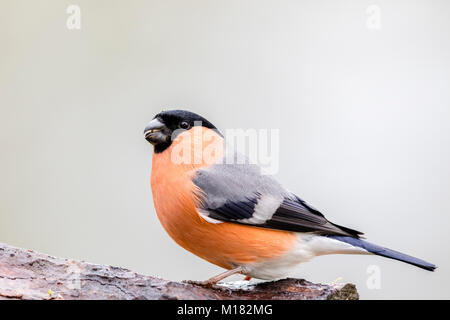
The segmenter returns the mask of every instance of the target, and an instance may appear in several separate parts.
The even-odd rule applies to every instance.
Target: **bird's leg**
[[[206,283],[215,284],[221,280],[226,278],[234,274],[239,273],[243,271],[243,268],[239,266],[240,267],[233,268],[235,269],[228,270],[220,274],[209,279],[205,281]]]
[[[226,278],[232,275],[237,273],[241,273],[244,269],[240,266],[233,269],[229,270],[228,270],[207,280],[203,281],[187,281],[190,283],[209,287],[214,285],[221,280]]]

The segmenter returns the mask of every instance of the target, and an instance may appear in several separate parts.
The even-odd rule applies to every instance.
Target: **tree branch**
[[[0,243],[0,299],[105,299],[187,299],[292,299],[296,300],[313,299],[359,299],[355,284],[336,284],[330,285],[316,284],[300,279],[287,279],[250,285],[247,281],[237,281],[219,285],[209,288],[189,283],[169,281],[149,276],[144,276],[123,268],[93,264],[67,259],[57,258],[29,250],[20,249]]]

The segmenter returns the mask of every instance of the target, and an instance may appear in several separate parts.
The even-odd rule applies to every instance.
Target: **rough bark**
[[[21,249],[0,243],[0,299],[147,299],[246,299],[250,300],[259,299],[293,299],[297,300],[314,299],[322,300],[329,299],[358,299],[358,294],[354,284],[336,284],[330,285],[316,284],[300,279],[286,279],[277,281],[254,284],[244,281],[238,281],[226,283],[209,288],[190,283],[169,281],[149,276],[144,276],[123,268],[95,264],[54,257],[28,250]]]

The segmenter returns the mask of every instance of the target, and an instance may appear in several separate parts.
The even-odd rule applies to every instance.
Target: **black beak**
[[[163,123],[157,119],[154,119],[145,127],[144,132],[145,137],[147,134],[160,131],[165,127],[164,123]]]
[[[147,141],[154,145],[162,142],[166,142],[167,140],[167,129],[164,123],[159,120],[155,118],[145,127],[144,132],[144,136]]]

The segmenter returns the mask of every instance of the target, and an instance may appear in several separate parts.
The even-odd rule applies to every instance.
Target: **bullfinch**
[[[145,139],[154,146],[151,176],[151,186],[156,213],[162,225],[175,242],[192,253],[228,271],[203,282],[203,284],[214,284],[230,275],[238,273],[253,278],[272,280],[287,277],[300,264],[320,255],[333,254],[373,254],[401,261],[432,272],[436,266],[423,260],[362,240],[361,232],[330,222],[322,213],[285,188],[273,177],[262,172],[261,168],[231,148],[227,148],[223,136],[213,124],[198,114],[183,110],[171,110],[158,113],[144,129]]]

